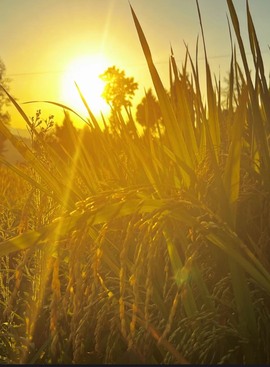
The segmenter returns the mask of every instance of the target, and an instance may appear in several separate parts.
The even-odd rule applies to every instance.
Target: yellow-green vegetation
[[[26,166],[1,168],[1,196],[4,204],[1,208],[0,279],[0,358],[3,363],[223,363],[249,364],[270,363],[270,254],[269,250],[270,228],[270,156],[269,152],[270,96],[264,73],[263,61],[251,16],[247,6],[247,23],[256,79],[251,79],[236,15],[232,1],[227,0],[229,13],[240,51],[244,69],[239,66],[233,46],[230,68],[227,104],[222,107],[220,86],[214,87],[205,49],[205,59],[207,82],[207,103],[203,103],[197,61],[192,60],[187,48],[185,62],[179,71],[172,52],[170,60],[170,93],[166,92],[155,68],[147,42],[135,13],[131,10],[139,38],[151,75],[157,96],[162,119],[154,134],[147,128],[143,136],[139,135],[131,115],[112,109],[111,126],[105,121],[105,130],[101,129],[82,96],[89,113],[89,119],[83,133],[77,133],[66,114],[66,128],[71,149],[58,149],[34,126],[14,99],[10,98],[33,133],[34,148],[30,149],[12,135],[4,124],[0,122],[0,130],[17,148],[27,161]],[[148,120],[152,110],[147,111],[147,98],[144,102]],[[192,75],[187,72],[187,64],[191,65]],[[14,205],[14,197],[20,201]]]

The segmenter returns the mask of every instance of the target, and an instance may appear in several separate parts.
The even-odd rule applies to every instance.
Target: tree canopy
[[[120,70],[115,66],[111,66],[104,73],[100,75],[101,79],[106,82],[106,84],[102,96],[109,105],[114,109],[119,110],[123,107],[127,107],[131,106],[131,101],[139,85],[135,82],[133,77],[126,77],[125,72],[126,71]]]
[[[155,129],[161,117],[161,112],[159,104],[151,89],[150,89],[145,93],[145,97],[141,100],[141,103],[137,106],[136,117],[138,122],[144,127],[151,130]]]

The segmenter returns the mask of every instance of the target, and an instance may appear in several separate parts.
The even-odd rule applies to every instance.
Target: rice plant
[[[16,212],[7,210],[10,200],[3,208],[6,214],[1,213],[0,274],[1,298],[1,362],[12,363],[229,363],[243,364],[269,363],[270,254],[268,249],[270,204],[269,197],[269,87],[266,83],[262,58],[251,14],[247,4],[247,22],[256,78],[251,79],[235,10],[232,1],[227,0],[228,8],[244,66],[242,71],[232,45],[227,104],[222,107],[220,84],[214,86],[208,61],[199,6],[198,11],[204,48],[207,85],[206,104],[202,96],[197,59],[192,60],[187,47],[185,62],[179,70],[172,51],[170,61],[170,92],[166,92],[153,61],[149,46],[135,12],[131,11],[141,46],[147,62],[161,111],[163,128],[155,135],[148,133],[142,136],[137,131],[131,114],[126,117],[112,110],[115,128],[102,130],[83,96],[77,88],[90,115],[85,129],[79,133],[73,130],[70,116],[66,111],[66,121],[70,143],[74,148],[73,154],[64,148],[60,152],[39,131],[10,94],[6,93],[32,132],[35,144],[32,150],[17,138],[0,121],[0,130],[27,160],[26,167],[9,166],[26,192],[18,208],[23,224],[18,227],[12,222],[7,228],[8,218]],[[4,184],[0,195],[7,198]]]

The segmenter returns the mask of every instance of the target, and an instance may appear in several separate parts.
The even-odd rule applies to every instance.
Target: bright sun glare
[[[105,114],[109,112],[109,106],[101,96],[105,85],[103,81],[99,77],[109,66],[108,61],[103,57],[99,55],[95,55],[93,56],[82,56],[75,59],[69,64],[63,77],[62,86],[62,98],[65,104],[84,116],[87,115],[86,109],[80,97],[74,82],[76,82],[87,102],[92,112],[97,115],[101,111]]]

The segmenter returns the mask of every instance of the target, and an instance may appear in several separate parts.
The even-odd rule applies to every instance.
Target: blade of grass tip
[[[81,119],[81,120],[85,122],[86,124],[91,126],[87,120],[85,119],[79,114],[76,111],[69,107],[63,104],[57,102],[44,100],[39,101],[35,100],[33,101],[29,101],[21,103],[24,104],[41,103],[46,103],[54,105],[58,107],[60,107],[64,110],[70,111],[71,112]]]
[[[230,15],[233,25],[238,43],[240,50],[240,52],[245,71],[246,77],[248,82],[249,88],[251,91],[253,88],[247,60],[244,46],[241,35],[239,22],[238,19],[232,0],[227,0],[227,4],[229,9]]]
[[[206,44],[205,42],[204,31],[203,27],[202,22],[201,14],[198,2],[198,0],[196,0],[197,11],[198,13],[200,25],[200,27],[202,35],[203,46],[204,50],[205,57],[208,61],[207,55]]]
[[[172,67],[173,72],[175,80],[178,81],[179,81],[179,74],[175,59],[173,49],[171,46],[171,51],[170,64]]]
[[[186,43],[184,43],[186,48],[186,50],[189,60],[192,69],[192,73],[195,81],[196,92],[196,95],[197,97],[195,101],[197,106],[197,112],[202,111],[204,111],[204,107],[203,106],[201,92],[199,80],[198,60],[198,38],[197,36],[196,53],[196,67],[194,64],[188,49],[188,47]],[[198,114],[198,119],[199,121],[199,116],[202,114]]]
[[[87,110],[88,113],[95,128],[99,131],[100,131],[100,127],[97,121],[88,104],[85,98],[76,82],[74,82],[79,94],[82,101]]]
[[[32,129],[32,123],[27,116],[23,110],[13,97],[9,94],[7,90],[0,84],[0,86],[6,94],[12,103],[16,108],[27,124],[30,129]],[[34,133],[37,134],[37,132],[38,131],[34,130]]]
[[[218,86],[218,112],[221,113],[221,82],[220,73],[220,69],[219,71]]]
[[[177,157],[183,160],[191,167],[193,167],[193,163],[191,158],[185,141],[183,137],[178,123],[171,104],[160,78],[152,59],[150,49],[140,24],[132,7],[130,6],[133,18],[135,25],[143,51],[145,56],[155,89],[160,103],[161,110],[166,128],[168,132],[168,138],[170,142],[172,148]],[[182,172],[182,176],[186,184],[189,185],[189,178],[186,172]]]
[[[198,0],[196,0],[197,9],[199,18],[201,32],[202,34],[204,53],[205,58],[206,74],[207,97],[208,102],[209,126],[211,136],[213,143],[216,148],[215,153],[217,161],[219,161],[219,156],[218,152],[220,147],[220,132],[217,113],[215,93],[213,88],[211,75],[210,68],[208,61],[206,46],[203,27],[202,22],[201,14],[198,2]]]
[[[219,72],[219,76],[217,80],[216,74],[214,77],[215,85],[217,93],[217,108],[219,113],[221,109],[221,93],[220,76],[220,70]]]
[[[198,0],[196,0],[197,9],[199,18],[201,33],[202,33],[202,37],[204,53],[206,70],[207,92],[207,96],[209,99],[209,107],[210,111],[211,109],[212,104],[213,106],[212,99],[214,93],[212,84],[212,80],[208,60],[206,46],[205,42],[204,31],[202,23],[201,13],[199,5]],[[198,41],[199,37],[197,37],[196,52],[196,70],[198,74]]]
[[[187,64],[189,59],[187,51],[186,50],[184,64],[182,64],[181,80],[182,78],[183,82],[184,80],[185,86],[192,87],[193,89],[193,83],[192,74],[189,81],[189,78],[187,68]],[[189,94],[187,90],[186,99],[189,100]]]
[[[172,54],[171,58],[171,62],[173,70],[175,80],[173,84],[175,86],[172,90],[172,97],[174,97],[175,103],[175,109],[176,115],[181,123],[180,127],[185,140],[190,148],[189,151],[193,162],[195,162],[198,155],[198,150],[197,143],[195,135],[194,126],[194,122],[191,116],[190,109],[188,104],[188,100],[187,77],[184,73],[184,70],[181,74],[181,81],[179,77],[179,72],[176,64],[172,48],[171,50]],[[187,53],[186,56],[187,59]]]
[[[196,70],[197,66],[195,66],[190,54],[188,47],[186,43],[184,43],[186,50],[186,54],[189,60],[191,67],[192,72],[191,75],[192,79],[194,82],[194,86],[192,85],[192,92],[193,94],[192,99],[192,103],[194,107],[195,118],[194,125],[194,131],[196,138],[198,150],[198,154],[196,160],[203,158],[206,144],[206,137],[205,130],[207,122],[206,115],[206,111],[203,105],[200,84],[198,71]],[[196,64],[198,61],[196,58]],[[198,52],[196,49],[196,53]]]
[[[106,120],[102,112],[101,113],[101,117],[104,125],[105,131],[108,131],[108,126],[106,122]]]
[[[264,104],[264,108],[267,116],[267,120],[270,124],[270,97],[265,76],[264,63],[262,58],[261,51],[257,36],[252,17],[250,11],[248,2],[246,2],[247,12],[248,23],[248,27],[250,43],[252,51],[254,63],[256,68],[260,71],[260,78],[262,93],[262,99]]]
[[[234,51],[232,37],[231,29],[228,16],[226,14],[230,40],[231,50],[231,59],[230,63],[229,80],[229,115],[232,114],[233,110],[233,106],[234,90]]]
[[[252,21],[248,14],[248,8],[247,8],[248,28],[249,42],[255,68],[255,74],[254,91],[257,96],[261,95],[263,103],[263,94],[264,96],[262,81],[260,77],[260,72],[259,67],[258,58],[256,50],[254,36],[255,38],[255,29],[252,28]],[[267,113],[267,110],[264,111]]]
[[[188,55],[186,51],[184,63],[182,69],[183,70],[182,73],[184,75],[188,74],[186,72],[187,69]]]
[[[248,1],[246,3],[247,10],[248,26],[248,27],[250,39],[253,41],[249,43],[253,45],[254,51],[256,51],[257,60],[258,67],[260,71],[260,75],[262,80],[263,90],[265,94],[266,90],[268,92],[267,82],[266,81],[265,74],[264,65],[261,53],[261,51],[259,43],[253,21],[250,11]]]
[[[196,59],[195,57],[196,63],[196,74],[199,78],[199,71],[198,64],[198,60],[199,44],[199,36],[198,34],[196,41]]]
[[[169,62],[169,73],[170,87],[171,94],[172,94],[173,86],[172,70],[172,65],[170,61]]]
[[[251,105],[253,114],[254,128],[257,140],[258,140],[258,146],[260,150],[260,157],[262,161],[263,170],[262,175],[265,183],[268,187],[270,184],[270,156],[268,144],[261,116],[258,98],[254,89],[249,70],[246,55],[244,46],[240,31],[240,28],[237,15],[233,4],[232,0],[227,0],[227,4],[230,12],[231,20],[232,20],[239,47],[243,64],[244,66],[249,91],[251,100]]]
[[[216,175],[216,186],[219,193],[220,203],[221,206],[220,211],[223,215],[224,220],[230,222],[230,212],[228,204],[219,165],[218,162],[218,158],[216,153],[215,146],[220,147],[220,133],[218,123],[216,107],[214,101],[214,93],[212,85],[210,70],[207,58],[206,49],[202,24],[201,16],[199,6],[197,0],[197,7],[199,16],[204,47],[206,68],[207,80],[207,95],[209,95],[208,101],[209,105],[209,112],[210,126],[204,114],[202,115],[204,124],[205,134],[205,139],[206,145],[208,149],[213,166],[214,164]],[[189,54],[192,69],[194,74],[195,73],[194,66],[191,58]],[[195,74],[195,80],[198,89],[199,91],[199,83],[198,79]],[[214,124],[212,122],[210,116],[214,120]],[[212,140],[216,138],[216,141]],[[216,125],[214,127],[211,125]]]

